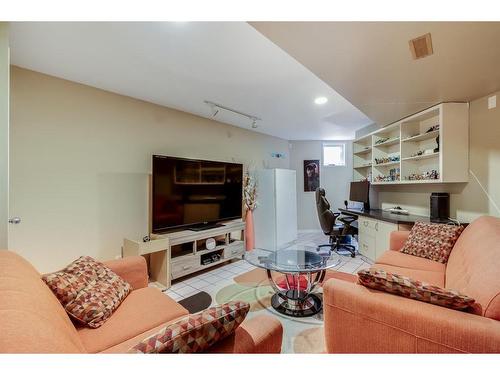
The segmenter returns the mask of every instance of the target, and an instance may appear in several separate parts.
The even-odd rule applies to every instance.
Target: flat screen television
[[[213,226],[222,221],[242,217],[242,197],[243,165],[241,164],[213,161],[186,159],[166,156],[153,155],[152,166],[152,233],[159,233],[166,232],[173,229],[184,228],[198,230]]]

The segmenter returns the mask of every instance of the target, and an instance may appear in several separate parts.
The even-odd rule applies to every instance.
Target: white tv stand
[[[160,287],[169,288],[172,280],[197,272],[236,258],[241,258],[245,250],[245,223],[241,220],[223,222],[224,226],[200,231],[183,230],[159,235],[151,235],[151,241],[146,242],[124,239],[123,256],[142,255],[149,259],[149,271],[151,281],[158,283]],[[205,243],[208,238],[214,238],[217,242],[217,246],[210,250],[206,249]],[[206,258],[210,258],[216,253],[221,258],[208,264],[202,263]]]

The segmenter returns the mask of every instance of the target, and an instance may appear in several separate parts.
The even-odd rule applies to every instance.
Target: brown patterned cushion
[[[358,282],[366,287],[379,290],[409,298],[414,299],[449,308],[459,310],[464,310],[474,305],[475,300],[456,291],[449,289],[440,288],[421,281],[414,280],[409,277],[393,274],[383,270],[371,268],[371,269],[358,271]]]
[[[249,304],[245,302],[236,301],[209,308],[199,313],[194,314],[180,320],[162,329],[156,334],[145,339],[129,350],[130,353],[144,353],[148,354],[157,353],[197,353],[205,350],[217,342],[232,334],[245,318],[250,308]]]
[[[77,321],[86,325],[92,328],[98,328],[110,317],[120,304],[131,291],[131,286],[106,266],[90,257],[86,256],[82,256],[60,271],[53,273],[44,275],[42,278],[59,300],[68,314]]]
[[[464,229],[463,226],[459,226],[444,224],[427,223],[421,222],[416,222],[410,232],[407,240],[401,250],[401,252],[443,263],[447,263],[450,254],[456,241]]]

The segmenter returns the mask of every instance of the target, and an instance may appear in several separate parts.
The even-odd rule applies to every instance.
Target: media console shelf
[[[169,288],[172,280],[200,271],[236,258],[241,258],[245,250],[244,238],[245,224],[242,220],[234,220],[225,223],[220,227],[199,231],[184,230],[160,235],[151,235],[151,242],[142,242],[124,239],[123,256],[140,255],[145,255],[149,257],[149,270],[151,281],[160,284],[160,287]],[[206,241],[211,237],[217,242],[214,249],[206,249]]]

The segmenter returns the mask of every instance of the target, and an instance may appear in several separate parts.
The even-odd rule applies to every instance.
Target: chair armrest
[[[390,250],[396,251],[400,251],[404,245],[409,235],[410,231],[394,231],[390,233]]]
[[[276,354],[281,352],[283,329],[281,324],[276,317],[263,315],[259,315],[250,319],[245,320],[236,330],[234,334],[211,347],[207,352],[216,353],[251,353]]]
[[[427,353],[450,352],[485,353],[500,353],[500,322],[481,316],[454,310],[423,302],[366,288],[361,285],[330,278],[324,285],[325,336],[327,349],[329,353]]]
[[[107,261],[103,263],[121,277],[131,285],[133,289],[138,289],[143,288],[148,286],[148,275],[147,264],[145,258],[141,256],[132,256],[114,260]]]
[[[343,216],[339,218],[339,222],[340,221],[346,224],[350,224],[358,219],[350,216]]]

